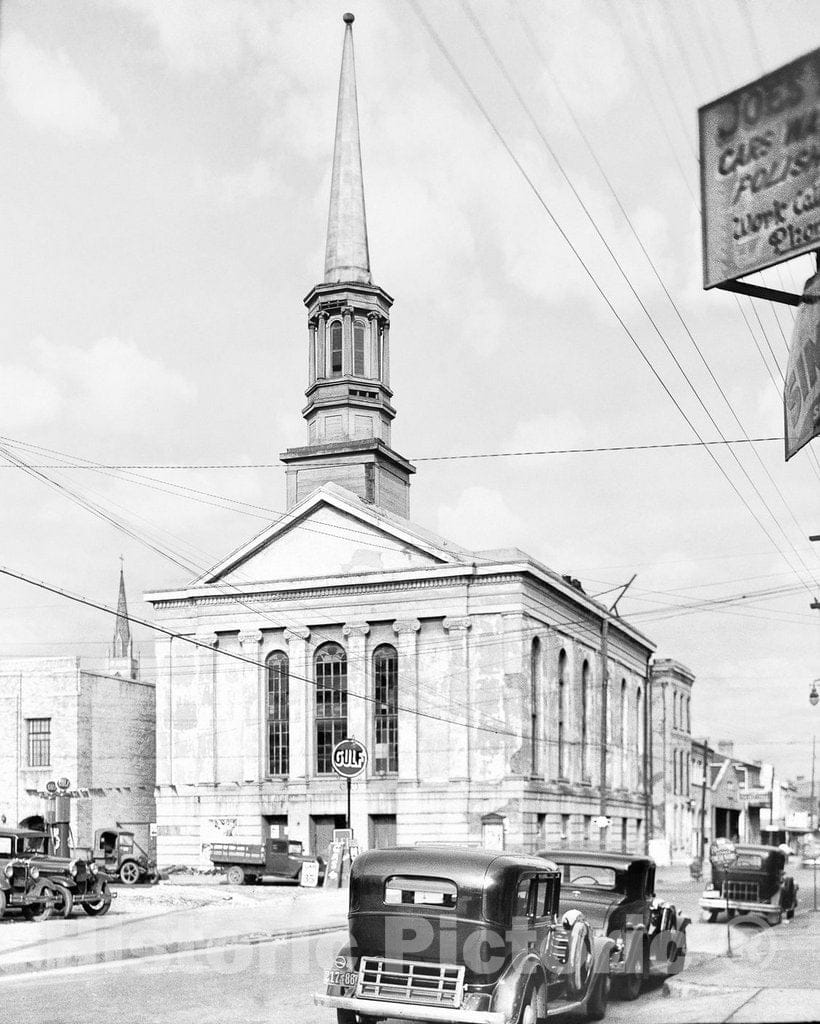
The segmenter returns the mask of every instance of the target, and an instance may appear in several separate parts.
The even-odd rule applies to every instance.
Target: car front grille
[[[460,1007],[464,978],[464,967],[368,957],[362,957],[357,990],[357,995],[363,998],[382,999],[410,1003],[451,1007]]]
[[[722,897],[725,899],[743,902],[760,902],[759,893],[759,882],[733,881],[726,881],[723,885]]]
[[[26,888],[28,879],[28,868],[24,865],[14,865],[12,875],[10,881],[12,888],[24,890]]]

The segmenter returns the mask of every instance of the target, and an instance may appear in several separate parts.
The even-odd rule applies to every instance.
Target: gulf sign
[[[820,247],[820,48],[699,109],[704,289],[720,285]]]
[[[363,773],[367,765],[368,755],[365,747],[359,740],[348,738],[339,742],[334,748],[331,762],[333,770],[342,777],[350,779],[355,778]]]

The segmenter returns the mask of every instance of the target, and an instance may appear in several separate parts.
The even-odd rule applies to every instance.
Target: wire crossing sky
[[[785,769],[805,774],[806,696],[820,669],[820,619],[808,606],[817,595],[820,470],[812,447],[782,463],[782,386],[794,311],[765,302],[701,290],[696,108],[819,45],[820,29],[812,0],[696,1],[686,4],[562,0],[407,2],[355,6],[358,97],[372,274],[390,294],[395,448],[418,456],[410,494],[412,520],[473,551],[518,547],[598,594],[639,575],[618,610],[695,673],[694,730],[736,737],[743,756],[775,756],[770,731],[782,736]],[[7,144],[0,153],[3,307],[0,337],[3,561],[27,575],[110,604],[123,554],[130,607],[139,615],[142,592],[185,582],[285,513],[281,451],[306,442],[307,328],[302,298],[323,274],[342,4],[269,0],[180,2],[75,0],[73,4],[5,2],[0,57],[0,115]],[[8,577],[0,585],[0,654],[100,652],[112,629],[104,614],[73,602],[38,610]],[[805,257],[760,275],[763,284],[798,292],[814,266]],[[148,631],[135,624],[146,672]]]

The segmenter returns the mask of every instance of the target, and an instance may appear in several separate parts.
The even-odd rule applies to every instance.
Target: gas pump
[[[45,821],[52,837],[54,855],[67,858],[71,856],[70,849],[70,829],[71,799],[67,792],[70,786],[70,781],[63,777],[54,782],[50,780],[46,787],[47,793],[46,798]]]

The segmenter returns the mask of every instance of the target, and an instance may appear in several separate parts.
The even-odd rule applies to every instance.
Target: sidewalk
[[[79,907],[70,920],[54,919],[41,923],[29,922],[12,913],[0,922],[0,978],[35,971],[86,965],[229,945],[247,944],[307,935],[318,935],[346,927],[348,889],[306,889],[288,885],[241,887],[179,879],[148,887],[114,887],[118,894],[107,915],[92,919]]]
[[[732,1015],[732,1021],[810,1021],[820,1019],[820,983],[817,976],[817,961],[820,944],[820,914],[805,908],[805,902],[793,920],[770,928],[762,922],[756,924],[749,918],[735,918],[728,939],[726,924],[711,924],[710,952],[696,952],[688,954],[685,970],[679,975],[666,981],[663,986],[664,996],[706,1000],[734,995],[739,1007]],[[731,943],[731,955],[727,955],[729,939]]]

